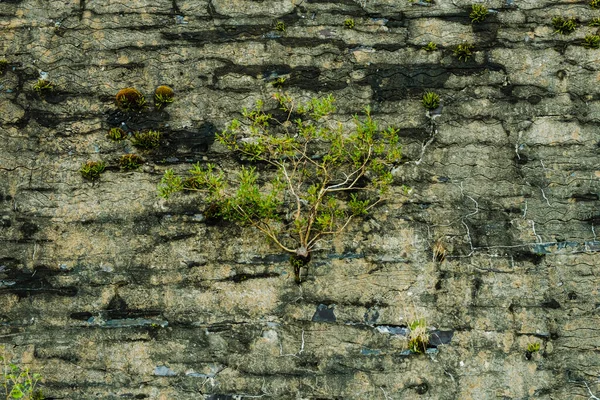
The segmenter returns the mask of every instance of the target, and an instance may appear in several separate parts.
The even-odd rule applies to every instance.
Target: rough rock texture
[[[470,2],[465,0],[412,3],[405,0],[322,1],[314,0],[103,0],[0,0],[0,56],[9,62],[0,84],[0,340],[15,358],[43,375],[47,398],[78,399],[358,399],[582,399],[600,391],[599,242],[594,227],[600,223],[599,190],[600,51],[581,47],[584,36],[597,30],[586,24],[600,13],[583,1],[489,0],[490,17],[480,26],[469,23]],[[207,222],[196,196],[181,196],[165,202],[157,197],[156,185],[166,167],[184,171],[194,162],[205,159],[233,169],[235,163],[214,140],[214,133],[258,99],[269,100],[276,77],[287,77],[283,89],[303,98],[333,92],[343,121],[369,104],[381,125],[400,128],[407,162],[395,169],[395,197],[314,254],[306,282],[296,285],[287,258],[251,229]],[[119,89],[135,86],[149,98],[161,83],[174,87],[177,100],[163,110],[130,115],[117,111],[113,97]],[[106,138],[107,130],[123,123],[127,129],[160,128],[166,134],[160,149],[146,153]],[[431,332],[431,348],[421,356],[407,352],[406,323],[424,317]],[[109,167],[98,182],[83,181],[78,169],[87,160],[104,160]],[[554,34],[550,21],[554,15],[577,17],[581,26],[571,35]],[[117,160],[126,152],[138,152],[148,161],[140,171],[120,172]],[[427,89],[441,94],[442,108],[429,117],[419,102]],[[475,44],[474,58],[464,63],[453,56],[454,46],[465,41]],[[42,71],[56,85],[53,92],[39,95],[32,88]],[[436,243],[448,252],[445,261],[432,253]],[[540,352],[525,353],[529,343],[541,343]],[[431,40],[439,46],[433,53],[420,49]],[[343,27],[346,18],[355,19],[355,30]],[[285,32],[273,29],[276,20],[285,22]],[[413,188],[409,197],[402,196],[402,184]]]

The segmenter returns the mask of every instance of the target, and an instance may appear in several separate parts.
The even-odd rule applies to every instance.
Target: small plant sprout
[[[411,322],[408,326],[409,330],[408,339],[408,347],[411,352],[416,353],[424,353],[426,350],[429,343],[429,337],[427,329],[426,321],[423,319],[418,319]]]
[[[121,157],[119,162],[121,169],[126,170],[134,170],[140,167],[144,162],[144,160],[139,156],[135,154],[126,154],[122,156]]]
[[[283,77],[278,77],[276,80],[271,83],[273,87],[280,89],[283,88],[284,85],[287,80],[287,78]]]
[[[440,96],[433,92],[426,92],[423,96],[422,101],[422,105],[428,110],[433,110],[439,107],[440,101]]]
[[[100,161],[88,161],[81,166],[80,172],[83,178],[92,181],[97,180],[104,171],[105,170],[105,166],[104,162]]]
[[[600,26],[600,17],[595,17],[590,21],[588,25],[592,27],[596,27]]]
[[[107,134],[107,138],[108,138],[114,141],[120,141],[126,139],[127,135],[127,133],[122,129],[118,127],[112,127]]]
[[[133,146],[148,150],[156,148],[160,145],[160,141],[162,137],[162,133],[158,131],[150,130],[142,132],[140,131],[135,132],[131,140]]]
[[[473,53],[474,47],[472,44],[468,43],[464,43],[456,46],[454,50],[454,55],[460,60],[466,62],[472,57]]]
[[[175,192],[189,190],[198,191],[212,215],[227,221],[254,228],[266,236],[279,249],[289,254],[297,283],[301,282],[300,270],[310,261],[312,252],[327,246],[328,239],[343,232],[354,219],[362,218],[388,197],[394,180],[390,170],[401,161],[401,149],[398,132],[395,128],[380,129],[367,106],[362,117],[354,115],[354,126],[345,126],[335,121],[335,98],[331,95],[301,103],[287,94],[275,93],[272,107],[284,111],[284,116],[279,119],[264,111],[264,103],[260,100],[252,110],[242,110],[243,119],[234,119],[217,138],[220,143],[243,160],[245,165],[238,169],[237,174],[225,173],[213,165],[195,165],[187,179],[178,176],[171,170],[166,171],[158,188],[161,196],[167,197]]]
[[[432,246],[433,260],[438,262],[442,262],[446,259],[447,253],[447,251],[442,241],[438,239]]]
[[[53,83],[47,80],[41,79],[39,79],[33,87],[33,89],[40,94],[51,91],[55,88],[54,87]]]
[[[0,360],[2,371],[2,377],[0,382],[0,386],[4,388],[3,398],[7,400],[11,399],[32,400],[44,400],[43,392],[37,387],[42,378],[40,374],[31,372],[28,367],[23,367],[8,360],[4,347],[0,347]]]
[[[286,28],[284,21],[279,20],[275,22],[274,25],[275,30],[282,32],[285,32]]]
[[[485,20],[489,13],[488,9],[484,6],[480,4],[473,4],[472,6],[472,10],[469,16],[471,20],[471,23],[480,23],[484,21]]]
[[[596,49],[600,48],[600,35],[595,35],[589,34],[585,36],[583,46],[588,49],[593,48],[591,49]]]
[[[589,4],[591,8],[595,9],[600,8],[600,0],[590,0]]]
[[[539,351],[540,349],[540,343],[538,342],[534,342],[536,343],[529,343],[527,346],[527,351],[531,353],[534,353]]]
[[[144,109],[146,102],[145,98],[141,92],[134,88],[126,88],[120,90],[117,94],[115,98],[117,107],[123,111],[129,112],[130,111],[139,111]]]
[[[354,19],[350,18],[346,19],[345,18],[344,24],[345,28],[350,29],[354,29],[355,25],[355,23]]]
[[[174,100],[174,93],[173,89],[168,86],[163,85],[158,87],[155,92],[154,97],[155,102],[155,106],[159,111],[163,107],[173,102]]]
[[[431,41],[427,43],[428,44],[424,46],[423,45],[422,50],[429,51],[433,51],[437,50],[437,44]]]
[[[561,16],[557,16],[552,19],[552,24],[555,30],[554,33],[559,33],[565,35],[572,33],[576,29],[577,25],[574,18],[570,18],[566,19]]]

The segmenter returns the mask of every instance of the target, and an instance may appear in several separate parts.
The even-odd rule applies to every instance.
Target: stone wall
[[[600,14],[584,1],[489,0],[490,15],[483,24],[470,24],[471,2],[463,0],[412,3],[406,0],[157,0],[0,0],[0,57],[9,61],[0,80],[0,339],[14,359],[43,374],[47,399],[411,399],[583,399],[600,392],[598,239],[593,226],[600,224],[599,108],[600,50],[583,48],[583,38],[597,30],[587,24]],[[186,171],[194,161],[210,161],[232,169],[236,163],[214,139],[214,134],[258,99],[269,101],[276,78],[285,77],[284,90],[302,98],[334,93],[342,121],[369,104],[379,124],[400,128],[406,161],[395,170],[394,197],[314,254],[305,283],[296,284],[287,257],[250,228],[207,223],[198,196],[180,196],[167,201],[157,198],[156,186],[166,168]],[[149,97],[161,83],[174,87],[177,100],[163,110],[126,115],[114,106],[117,90],[133,85]],[[148,153],[106,138],[107,129],[123,124],[129,130],[157,128],[166,134],[161,147]],[[426,355],[407,352],[407,323],[423,318],[427,321],[432,341]],[[103,160],[109,166],[98,182],[85,182],[78,170],[87,160]],[[120,155],[138,151],[147,162],[139,171],[121,172],[117,164]],[[555,33],[550,20],[557,15],[577,18],[580,27],[569,36]],[[442,97],[442,111],[428,116],[421,104],[422,94],[431,89]],[[452,55],[456,44],[474,43],[474,56],[465,63]],[[41,73],[54,83],[54,91],[40,95],[32,89]],[[525,353],[530,342],[541,344],[540,352]],[[448,252],[444,260],[432,253],[436,246]],[[431,40],[438,45],[434,52],[421,49]],[[354,30],[343,26],[349,17],[355,20]],[[273,29],[276,21],[284,21],[285,31]],[[402,184],[413,189],[409,196],[402,195]]]

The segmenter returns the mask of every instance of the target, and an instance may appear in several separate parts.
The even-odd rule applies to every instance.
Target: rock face
[[[547,0],[489,0],[490,15],[482,24],[470,24],[470,1],[344,0],[200,0],[118,1],[0,0],[0,57],[8,61],[0,80],[0,339],[14,359],[42,374],[47,398],[78,399],[318,399],[568,399],[600,393],[598,239],[594,227],[600,223],[599,192],[600,50],[583,48],[583,38],[597,30],[587,24],[600,13],[585,2],[559,2]],[[156,186],[165,169],[187,170],[194,161],[210,161],[232,169],[236,164],[214,140],[214,134],[258,99],[269,101],[276,78],[286,78],[282,89],[302,98],[334,93],[342,120],[369,104],[381,125],[400,128],[406,161],[395,170],[395,197],[314,253],[305,283],[297,285],[287,258],[251,229],[206,221],[198,196],[183,196],[167,201],[157,198]],[[159,149],[144,151],[132,147],[129,141],[113,142],[105,136],[112,127],[133,131],[158,128],[165,134]],[[116,92],[132,86],[144,93],[150,107],[143,113],[123,113],[114,106]],[[407,344],[408,324],[425,318],[431,338],[427,354],[410,354]],[[175,102],[157,112],[151,103],[155,87],[167,84],[176,90]],[[83,181],[78,169],[88,160],[106,162],[106,170],[96,182]],[[579,27],[571,35],[554,34],[551,17],[576,17]],[[118,158],[133,151],[147,161],[140,170],[120,172]],[[429,115],[419,102],[427,90],[440,94],[442,106]],[[465,63],[454,56],[453,49],[464,41],[474,44],[473,56]],[[32,89],[40,75],[54,84],[54,89],[38,93]],[[435,52],[421,49],[431,40],[437,44]],[[526,352],[530,343],[541,344],[538,352]],[[345,19],[355,19],[355,29],[345,28]],[[405,197],[401,185],[413,188]]]

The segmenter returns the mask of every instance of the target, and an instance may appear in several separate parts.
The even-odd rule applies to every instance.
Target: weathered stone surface
[[[481,25],[470,24],[471,1],[358,0],[354,1],[251,0],[88,1],[0,0],[0,58],[9,62],[0,80],[0,339],[14,358],[42,374],[47,398],[81,399],[232,399],[236,398],[451,399],[567,399],[600,394],[598,267],[600,211],[599,51],[581,46],[584,37],[597,31],[587,23],[600,13],[583,2],[539,0],[496,0],[486,2],[491,16]],[[167,201],[157,198],[156,185],[165,169],[186,170],[196,161],[211,161],[231,173],[237,164],[214,139],[214,134],[260,98],[275,110],[273,80],[286,77],[284,90],[303,99],[332,92],[336,97],[340,121],[350,127],[352,115],[368,104],[380,125],[400,128],[406,161],[395,169],[392,198],[313,255],[305,282],[297,286],[287,257],[252,230],[208,220],[196,195],[181,196]],[[176,101],[158,113],[153,107],[139,115],[117,111],[113,98],[119,89],[136,86],[150,102],[154,89],[163,83],[176,89]],[[106,138],[107,129],[119,126],[129,131],[153,128],[166,132],[162,147],[149,153]],[[426,319],[432,343],[426,355],[407,352],[409,322]],[[109,167],[98,182],[82,181],[79,168],[88,160],[104,160]],[[555,15],[578,18],[580,27],[571,35],[555,34],[550,19]],[[121,154],[140,153],[147,162],[139,171],[122,172],[117,165]],[[429,116],[419,102],[429,89],[441,95],[441,108]],[[475,45],[473,58],[463,63],[453,55],[454,46],[467,41]],[[56,86],[51,93],[37,94],[32,85],[45,74]],[[436,241],[446,249],[445,259],[432,253]],[[527,344],[541,343],[541,350],[526,357]],[[431,40],[439,46],[433,53],[421,49]],[[343,27],[347,17],[356,20],[354,30]],[[285,22],[285,32],[274,29],[276,20]],[[402,184],[413,189],[406,196]]]

